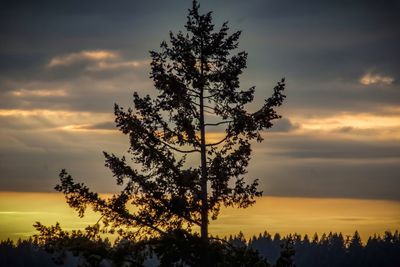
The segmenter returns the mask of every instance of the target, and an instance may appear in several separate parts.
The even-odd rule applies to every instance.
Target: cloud
[[[80,64],[84,64],[84,70],[89,71],[100,71],[113,70],[125,68],[141,68],[150,65],[150,60],[126,60],[118,53],[113,51],[103,50],[86,50],[88,51],[83,51],[60,56],[53,57],[47,65],[48,68],[68,67]]]
[[[42,97],[61,96],[66,96],[67,94],[65,90],[63,89],[32,89],[34,90],[26,89],[19,89],[12,91],[9,93],[13,96],[18,97]]]
[[[261,187],[266,195],[278,195],[312,197],[332,197],[355,198],[378,199],[394,199],[399,200],[400,196],[397,189],[400,185],[400,179],[397,177],[400,170],[400,160],[390,160],[386,159],[381,161],[369,160],[371,161],[364,161],[336,159],[325,160],[321,161],[317,159],[281,160],[275,160],[272,158],[265,158],[269,164],[258,162],[249,173],[252,177],[261,179]]]
[[[394,82],[394,78],[389,76],[382,75],[380,74],[367,73],[361,77],[359,81],[360,81],[361,84],[366,85],[382,84],[386,85],[390,85]]]
[[[33,111],[15,110],[0,112],[0,190],[5,191],[51,191],[58,180],[57,175],[61,169],[65,168],[79,180],[87,182],[97,190],[114,192],[114,182],[108,169],[104,167],[104,158],[101,152],[108,151],[122,155],[128,148],[128,141],[125,135],[121,134],[117,131],[99,131],[95,130],[87,131],[82,130],[70,131],[63,129],[66,125],[93,125],[98,128],[107,126],[101,124],[108,120],[113,121],[112,114],[98,114],[78,112],[42,110]]]
[[[119,55],[115,52],[104,50],[89,50],[87,51],[83,51],[76,53],[71,53],[66,55],[53,57],[47,65],[50,68],[62,66],[70,66],[70,65],[84,61],[103,61],[117,58]]]
[[[53,73],[53,70],[43,73],[40,77],[30,78],[26,80],[10,80],[6,83],[2,84],[0,74],[0,109],[13,109],[69,110],[95,112],[108,112],[112,115],[114,103],[118,103],[125,106],[131,105],[132,94],[135,90],[143,94],[151,94],[155,91],[151,91],[152,84],[145,70],[140,67],[135,69],[123,67],[114,69],[114,65],[107,69],[97,70],[87,70],[88,67],[96,67],[96,64],[89,64],[85,66],[78,65],[60,69],[56,68],[57,73]],[[122,62],[109,62],[116,65]]]
[[[1,124],[0,128],[7,130],[12,130],[11,135],[15,129],[23,133],[26,130],[68,131],[79,130],[107,130],[116,129],[113,123],[113,115],[110,113],[96,113],[76,111],[61,110],[41,109],[28,110],[20,109],[0,109],[0,120]]]
[[[400,112],[396,114],[392,114],[391,116],[382,116],[379,114],[370,113],[346,112],[340,112],[342,113],[337,113],[330,116],[323,116],[306,117],[299,115],[293,115],[292,117],[297,123],[301,125],[301,129],[306,130],[316,130],[328,132],[339,130],[361,129],[365,129],[378,130],[386,128],[400,128]]]
[[[371,140],[367,141],[355,140],[349,140],[337,138],[322,138],[318,135],[314,136],[306,135],[285,138],[281,136],[278,138],[274,138],[274,144],[270,143],[270,147],[267,153],[271,155],[296,159],[308,159],[329,160],[331,159],[346,160],[352,159],[357,160],[374,160],[378,161],[384,159],[396,159],[400,160],[400,144],[394,140],[389,140],[385,141],[379,140]]]
[[[111,121],[105,121],[107,122],[102,122],[94,124],[84,124],[72,125],[68,125],[61,128],[65,130],[80,131],[95,131],[102,130],[104,131],[117,130],[115,123]]]
[[[288,119],[286,118],[282,118],[276,121],[275,120],[273,127],[268,131],[275,132],[290,132],[299,128],[300,127],[299,124],[294,123]]]
[[[101,61],[103,62],[98,62],[87,68],[87,70],[92,71],[97,71],[112,70],[124,68],[138,68],[142,67],[147,66],[150,64],[150,60],[140,60],[136,61],[129,61],[111,62],[107,62]]]

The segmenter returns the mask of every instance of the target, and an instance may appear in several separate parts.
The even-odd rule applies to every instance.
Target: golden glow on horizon
[[[358,229],[365,242],[367,237],[376,233],[381,234],[386,230],[394,231],[400,227],[400,201],[395,201],[317,198],[262,197],[257,202],[255,206],[247,209],[223,209],[217,221],[211,221],[210,228],[210,234],[222,236],[233,235],[241,231],[248,237],[267,231],[271,233],[277,232],[281,234],[296,233],[312,235],[316,232],[320,234],[324,232],[341,232],[345,235],[351,235]],[[98,220],[99,215],[90,212],[83,218],[79,218],[76,212],[69,208],[64,199],[63,195],[58,193],[26,193],[0,192],[0,239],[10,238],[15,240],[20,237],[25,238],[36,233],[32,226],[37,220],[49,226],[59,221],[65,230],[80,229]]]
[[[227,209],[222,212],[219,220],[212,224],[211,228],[213,233],[223,235],[234,233],[241,229],[247,237],[254,235],[258,235],[261,231],[266,230],[271,233],[287,234],[296,232],[303,235],[305,234],[312,235],[316,232],[319,234],[333,232],[341,232],[345,235],[352,235],[355,230],[359,231],[364,241],[370,236],[376,233],[380,234],[387,230],[393,231],[400,228],[400,201],[372,200],[350,199],[316,198],[280,197],[263,197],[258,199],[256,205],[247,209]]]

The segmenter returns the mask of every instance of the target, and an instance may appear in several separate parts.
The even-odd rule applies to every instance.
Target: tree
[[[280,246],[281,248],[280,256],[277,260],[275,267],[294,267],[296,266],[293,261],[293,257],[295,254],[294,245],[295,241],[293,237],[289,235]]]
[[[234,53],[238,46],[240,31],[228,35],[228,25],[224,22],[219,30],[215,30],[212,21],[212,13],[200,14],[198,2],[194,1],[187,17],[186,32],[170,33],[170,42],[161,42],[160,51],[151,51],[151,71],[150,76],[159,95],[153,100],[149,95],[141,97],[135,92],[133,96],[134,109],[126,109],[115,104],[116,126],[125,134],[129,136],[130,144],[129,152],[135,166],[129,164],[126,158],[104,152],[106,164],[112,171],[118,185],[124,188],[110,199],[103,199],[83,184],[74,182],[73,178],[63,169],[60,174],[60,184],[54,189],[65,194],[68,204],[83,216],[88,205],[101,214],[102,230],[106,232],[117,230],[122,237],[137,240],[141,240],[149,236],[162,236],[172,231],[179,230],[191,232],[194,226],[199,227],[202,239],[207,243],[209,239],[208,226],[210,217],[216,219],[222,205],[245,208],[254,203],[256,197],[263,193],[257,189],[258,180],[246,185],[245,178],[246,168],[250,159],[252,140],[263,141],[260,131],[272,127],[273,121],[280,118],[274,109],[281,105],[285,97],[283,91],[285,86],[283,78],[275,87],[272,95],[257,112],[250,112],[245,109],[245,105],[253,101],[255,86],[245,90],[240,89],[239,76],[246,67],[247,52]],[[220,140],[212,141],[207,134],[214,127],[225,127]],[[196,167],[188,164],[188,159],[198,159],[200,164]],[[131,204],[136,208],[133,212],[127,208]]]

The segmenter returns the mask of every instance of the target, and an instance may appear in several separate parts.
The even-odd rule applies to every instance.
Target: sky
[[[239,49],[248,52],[248,66],[241,78],[243,88],[256,86],[256,101],[247,108],[255,111],[271,93],[277,81],[285,76],[287,83],[285,104],[278,111],[284,116],[271,130],[264,133],[265,142],[254,145],[248,180],[260,178],[260,188],[266,196],[342,198],[400,200],[400,60],[398,51],[400,46],[400,1],[265,1],[257,0],[239,1],[205,0],[200,2],[202,12],[213,11],[214,21],[217,26],[228,20],[231,31],[242,30]],[[52,192],[58,180],[58,172],[64,168],[78,180],[86,183],[96,192],[114,192],[117,188],[110,172],[104,165],[102,150],[122,155],[128,148],[128,138],[114,128],[113,107],[115,102],[125,107],[132,106],[132,95],[135,90],[142,95],[156,93],[149,77],[149,51],[158,49],[161,41],[168,40],[169,32],[183,30],[190,1],[14,1],[1,1],[0,13],[0,191],[37,192]]]
[[[223,208],[217,220],[210,222],[210,234],[221,236],[237,235],[240,231],[248,238],[266,231],[273,235],[277,233],[284,235],[295,233],[311,237],[316,233],[321,237],[322,233],[341,232],[344,237],[353,235],[356,229],[365,243],[373,234],[383,235],[385,230],[393,232],[398,229],[400,222],[399,201],[387,200],[347,199],[339,198],[319,198],[317,202],[314,198],[284,197],[274,197],[266,196],[259,199],[255,205],[246,209],[228,208]],[[63,196],[59,193],[3,192],[0,195],[0,240],[11,239],[15,241],[20,238],[24,239],[38,233],[32,225],[38,221],[47,226],[60,222],[61,228],[67,231],[81,229],[89,225],[94,225],[99,219],[100,215],[88,210],[83,218],[77,217],[77,212],[68,207]],[[116,235],[109,235],[110,240],[115,240]],[[111,195],[101,195],[106,198]]]

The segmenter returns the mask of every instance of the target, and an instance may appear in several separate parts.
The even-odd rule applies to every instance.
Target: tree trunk
[[[201,62],[200,67],[201,75],[200,80],[201,78],[200,87],[200,117],[199,121],[200,125],[201,149],[201,195],[202,199],[201,214],[201,236],[204,241],[208,242],[208,204],[207,181],[207,162],[206,153],[205,134],[204,111],[204,80],[203,71],[204,65],[203,55],[201,55]]]

